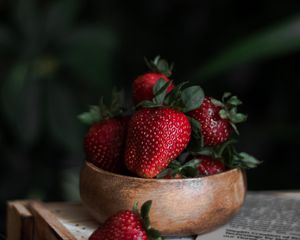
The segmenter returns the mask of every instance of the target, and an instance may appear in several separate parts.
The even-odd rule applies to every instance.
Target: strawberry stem
[[[168,77],[169,77],[172,75],[172,71],[174,66],[174,63],[170,64],[164,59],[161,59],[160,56],[157,56],[153,59],[155,60],[149,61],[145,56],[144,59],[147,66],[150,70],[150,71],[155,72],[161,73]]]
[[[174,177],[178,174],[182,177],[190,178],[191,177],[197,177],[199,176],[199,172],[197,169],[198,165],[199,167],[200,161],[197,159],[193,159],[185,163],[182,163],[177,160],[173,160],[166,169],[165,169],[156,177],[160,179],[163,178],[167,176]]]
[[[146,232],[149,239],[152,240],[162,240],[164,239],[161,235],[159,231],[151,227],[149,215],[152,204],[152,200],[147,200],[149,201],[144,202],[141,208],[140,214],[138,210],[135,202],[133,209],[138,212],[137,215],[140,216],[144,228]]]
[[[78,114],[78,119],[83,123],[89,125],[91,125],[95,123],[103,121],[103,120],[115,117],[122,115],[125,111],[126,110],[124,106],[124,93],[121,89],[121,91],[117,91],[116,89],[113,89],[112,95],[112,99],[111,103],[109,107],[104,103],[104,101],[103,97],[100,98],[98,106],[94,105],[90,106],[88,112],[85,112],[79,115]]]
[[[139,202],[135,201],[132,209],[132,212],[136,214],[137,215],[139,215],[138,203]]]
[[[187,82],[182,83],[173,89],[168,93],[167,92],[168,87],[173,83],[170,81],[166,82],[164,79],[159,79],[153,87],[153,91],[154,97],[151,101],[144,101],[138,104],[137,107],[141,106],[149,108],[153,108],[158,107],[167,106],[182,112],[188,112],[198,108],[204,100],[204,92],[200,86],[191,86],[183,88]]]

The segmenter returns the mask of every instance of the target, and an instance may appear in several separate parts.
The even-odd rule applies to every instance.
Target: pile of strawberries
[[[135,107],[128,110],[124,108],[124,93],[114,91],[111,104],[105,105],[102,98],[98,106],[91,106],[89,112],[82,113],[79,117],[82,122],[91,125],[85,137],[84,146],[87,161],[104,170],[120,174],[145,178],[162,178],[166,179],[198,177],[216,174],[232,168],[254,168],[260,162],[245,152],[237,152],[235,145],[238,132],[236,124],[246,121],[246,115],[239,113],[237,109],[242,103],[237,97],[225,92],[221,101],[205,95],[200,86],[189,86],[187,82],[180,83],[176,85],[170,78],[173,66],[169,64],[164,60],[157,57],[152,61],[145,60],[151,71],[137,77],[132,84],[132,97]],[[162,240],[160,233],[150,225],[149,213],[152,201],[148,201],[143,204],[140,212],[135,204],[133,210],[123,210],[108,218],[103,225],[93,232],[89,240],[112,240],[116,239],[141,240]]]
[[[98,106],[91,106],[89,112],[84,113],[79,116],[80,120],[91,125],[85,137],[84,144],[86,160],[107,171],[145,178],[180,178],[199,177],[219,173],[232,168],[254,168],[259,162],[255,158],[246,153],[237,151],[235,145],[238,132],[236,124],[246,121],[246,115],[239,113],[236,108],[243,103],[237,98],[229,93],[225,93],[220,101],[206,95],[200,86],[191,86],[186,82],[175,84],[170,78],[173,66],[169,64],[164,60],[157,57],[152,61],[146,61],[150,71],[137,77],[132,84],[132,97],[135,107],[128,110],[123,107],[125,101],[121,92],[114,92],[111,105],[105,105],[102,98]]]

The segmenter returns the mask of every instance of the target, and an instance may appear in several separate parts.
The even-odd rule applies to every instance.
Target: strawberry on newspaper
[[[158,231],[150,226],[149,212],[153,201],[149,200],[142,205],[140,213],[135,203],[133,210],[123,210],[108,218],[103,225],[93,232],[93,234],[89,238],[89,240],[151,240],[163,240],[163,239]]]

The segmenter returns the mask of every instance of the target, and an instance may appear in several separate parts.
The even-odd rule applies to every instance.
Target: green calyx
[[[222,119],[228,119],[228,121],[236,133],[237,134],[239,135],[238,128],[237,130],[236,124],[241,122],[246,121],[247,117],[245,114],[239,113],[237,111],[237,107],[243,103],[235,96],[232,96],[231,93],[226,92],[223,96],[221,101],[211,98],[212,103],[217,106],[221,107],[219,114]],[[203,138],[201,132],[201,126],[200,122],[193,118],[189,116],[189,120],[192,127],[192,135],[191,140],[188,146],[188,151],[191,152],[197,152],[204,151],[202,150],[209,151],[207,150],[212,148],[208,147],[204,147],[204,143]],[[216,159],[220,156],[215,156]]]
[[[198,148],[188,149],[188,153],[193,156],[199,156],[199,155],[211,157],[212,159],[216,159],[221,161],[227,168],[231,169],[235,168],[248,169],[257,167],[261,162],[254,157],[244,152],[238,152],[235,147],[237,140],[235,139],[230,139],[223,143],[216,146],[210,147],[205,147],[198,145]],[[195,157],[190,160],[186,161],[183,153],[178,159],[174,160],[169,164],[167,168],[162,171],[158,174],[156,178],[161,179],[166,177],[171,178],[176,178],[177,174],[184,178],[202,177],[197,168],[202,161]]]
[[[226,167],[231,168],[229,169],[236,168],[248,169],[257,167],[261,162],[254,157],[244,152],[238,152],[235,147],[236,142],[238,141],[235,139],[230,139],[225,142],[219,145],[212,147],[199,147],[197,150],[196,148],[191,151],[190,154],[195,155],[202,155],[209,156],[215,159],[218,159],[224,163]]]
[[[204,146],[204,140],[201,131],[201,126],[200,122],[193,118],[189,116],[188,118],[192,128],[191,140],[190,141],[187,148],[189,152],[196,152],[201,150]]]
[[[167,92],[168,87],[171,85],[171,81],[166,82],[164,79],[159,79],[154,86],[153,89],[154,98],[150,101],[144,101],[137,105],[145,107],[151,108],[167,106],[178,110],[184,112],[188,112],[198,108],[204,100],[204,92],[200,86],[192,86],[186,87],[187,83],[188,82],[184,82],[178,85],[168,93]]]
[[[159,231],[151,227],[149,215],[152,204],[152,202],[151,200],[147,200],[142,206],[140,211],[139,211],[137,202],[134,203],[133,209],[133,213],[140,217],[144,228],[146,232],[149,239],[150,240],[162,240],[164,239],[161,235]]]
[[[215,99],[210,100],[214,103],[214,104],[221,107],[222,108],[219,112],[220,117],[223,119],[228,119],[232,127],[236,133],[237,134],[239,134],[236,124],[243,122],[247,120],[247,115],[238,112],[237,110],[238,106],[242,104],[242,101],[239,100],[237,96],[232,96],[232,94],[228,92],[225,92],[222,97],[222,101],[219,101]]]
[[[224,157],[224,153],[228,146],[237,143],[237,140],[233,139],[229,139],[223,143],[216,146],[210,146],[212,147],[207,146],[195,145],[195,147],[189,149],[190,154],[195,155],[202,155],[209,156],[215,159],[220,159],[221,161]]]
[[[202,103],[204,99],[204,92],[200,86],[186,86],[187,82],[180,83],[173,89],[168,93],[167,92],[168,87],[170,86],[171,82],[167,82],[163,79],[159,79],[156,83],[153,88],[153,97],[152,101],[144,101],[138,104],[137,107],[141,106],[147,108],[169,107],[185,113],[199,108]],[[196,147],[204,145],[203,140],[201,133],[201,127],[199,121],[191,117],[188,117],[192,128],[192,140],[190,141],[189,148],[193,148],[193,144]]]
[[[184,178],[188,178],[199,177],[200,175],[198,170],[197,169],[198,165],[199,167],[200,161],[197,159],[193,159],[187,162],[183,162],[179,160],[174,160],[169,164],[167,168],[162,171],[158,176],[156,177],[160,179],[165,177],[168,176],[172,178],[176,176],[177,175],[179,175]]]
[[[155,72],[161,73],[168,77],[170,77],[171,76],[174,65],[174,63],[170,64],[165,60],[160,58],[160,56],[156,56],[154,59],[149,61],[146,57],[145,59],[144,57],[146,64],[150,70],[150,71]]]
[[[93,105],[89,107],[89,111],[78,115],[78,119],[83,123],[89,125],[91,125],[95,123],[103,121],[103,120],[118,116],[122,114],[124,112],[125,108],[123,107],[124,101],[124,93],[122,90],[118,91],[114,89],[112,93],[112,100],[109,106],[104,103],[103,98],[100,99],[99,105]]]
[[[262,163],[262,162],[256,159],[256,158],[249,154],[244,152],[238,152],[233,144],[228,144],[224,150],[223,156],[224,156],[224,164],[230,168],[236,168],[249,169],[257,167],[258,165]]]

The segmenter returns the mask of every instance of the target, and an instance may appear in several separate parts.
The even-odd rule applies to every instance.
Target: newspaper
[[[242,240],[300,240],[300,192],[289,193],[281,192],[251,192],[247,194],[245,203],[240,212],[226,225],[214,231],[197,237],[196,240],[231,240],[235,239]]]
[[[300,192],[248,192],[244,205],[239,213],[227,224],[214,231],[203,235],[180,238],[170,237],[165,239],[172,240],[236,240],[300,240]]]

